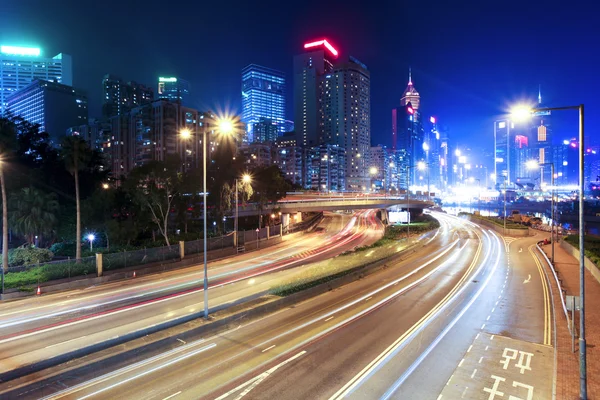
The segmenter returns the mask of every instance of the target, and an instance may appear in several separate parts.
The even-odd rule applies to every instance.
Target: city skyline
[[[74,57],[74,85],[89,91],[90,117],[100,116],[101,78],[108,73],[123,76],[152,87],[159,76],[170,74],[186,77],[194,87],[190,106],[199,109],[213,109],[217,106],[225,107],[241,114],[239,72],[247,64],[254,63],[282,71],[287,76],[292,76],[292,58],[301,44],[316,37],[327,37],[342,53],[356,57],[369,66],[372,76],[372,144],[391,145],[389,109],[399,106],[398,93],[406,87],[408,67],[412,68],[412,80],[418,82],[419,92],[425,101],[422,106],[425,119],[434,114],[440,124],[448,126],[452,140],[467,141],[484,133],[493,144],[493,121],[500,118],[512,103],[527,98],[534,101],[540,84],[547,105],[584,104],[593,109],[597,99],[592,95],[598,84],[593,78],[592,62],[582,62],[576,68],[568,59],[579,55],[588,40],[592,44],[594,35],[588,33],[588,24],[565,21],[552,4],[540,9],[536,4],[521,5],[518,13],[510,13],[515,25],[527,23],[527,31],[516,30],[502,42],[497,38],[495,29],[501,26],[504,14],[477,7],[452,10],[427,10],[422,6],[393,5],[379,17],[385,22],[392,21],[388,14],[410,16],[412,29],[394,33],[387,23],[376,23],[375,12],[367,12],[360,29],[354,29],[360,13],[345,9],[342,18],[333,18],[334,6],[322,6],[318,14],[310,13],[311,5],[307,3],[288,27],[279,22],[270,27],[253,28],[242,38],[229,34],[209,33],[216,21],[193,27],[195,33],[209,37],[214,42],[210,50],[193,53],[183,49],[191,42],[186,38],[192,33],[187,15],[182,15],[181,22],[167,24],[182,39],[167,45],[169,40],[156,35],[156,46],[147,44],[124,51],[114,44],[118,34],[108,31],[106,40],[100,41],[84,32],[95,29],[83,29],[75,41],[67,29],[60,29],[62,19],[77,20],[81,7],[66,7],[53,24],[31,24],[23,31],[21,21],[32,21],[44,12],[33,16],[31,6],[10,2],[4,6],[7,21],[0,35],[2,43],[40,46],[44,55],[64,52]],[[136,33],[136,22],[121,21],[119,16],[110,12],[112,8],[110,0],[98,13],[132,31],[133,37],[153,32],[147,27]],[[214,14],[238,22],[247,12],[258,13],[267,6],[250,9],[244,5],[231,11],[215,4]],[[580,32],[581,46],[573,45],[550,26],[560,20],[562,31]],[[453,28],[452,22],[473,21],[478,35],[466,37],[462,29]],[[554,124],[557,140],[570,137],[571,120]],[[286,119],[293,119],[293,91],[288,91],[286,98]],[[149,5],[143,9],[135,8],[135,14],[150,17],[160,11]],[[586,119],[587,132],[593,133],[598,125],[595,114]],[[562,56],[549,62],[545,56],[560,49]],[[497,63],[496,55],[501,53],[509,55]],[[568,92],[555,82],[569,83]],[[532,32],[545,32],[541,41]],[[592,56],[583,53],[582,61]],[[35,10],[43,9],[46,5],[40,4]],[[274,16],[283,11],[273,9]],[[467,109],[469,117],[461,115]]]

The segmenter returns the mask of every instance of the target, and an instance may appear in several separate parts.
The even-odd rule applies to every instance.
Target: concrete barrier
[[[590,272],[596,280],[600,283],[600,270],[588,257],[584,257],[584,265]],[[564,240],[560,240],[560,245],[567,253],[571,255],[579,261],[580,259],[580,252],[578,248],[576,248],[569,243]]]

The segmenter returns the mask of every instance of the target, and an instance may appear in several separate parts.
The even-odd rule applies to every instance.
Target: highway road
[[[507,398],[552,398],[552,313],[545,276],[531,246],[538,238],[504,239],[494,233],[453,217],[437,214],[442,222],[441,230],[424,244],[423,250],[409,257],[388,263],[387,268],[371,276],[221,334],[180,343],[155,354],[121,361],[118,365],[95,364],[52,377],[35,385],[24,386],[8,394],[13,398],[57,398],[198,399],[327,399],[350,398],[444,399]]]
[[[202,316],[203,304],[202,286],[203,274],[201,268],[195,267],[81,290],[65,292],[0,305],[0,376],[11,377],[10,372],[28,366],[39,366],[40,361],[82,350],[108,340],[117,340],[124,335],[145,330],[178,319],[189,319]],[[209,306],[213,311],[242,299],[263,294],[279,279],[283,279],[290,274],[290,269],[315,261],[325,259],[358,246],[372,243],[382,235],[382,226],[371,210],[351,215],[329,213],[316,233],[304,235],[299,239],[273,246],[260,251],[210,263]],[[252,278],[252,285],[248,285],[248,278]]]

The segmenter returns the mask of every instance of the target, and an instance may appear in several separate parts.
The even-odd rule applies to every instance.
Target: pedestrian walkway
[[[549,274],[554,296],[554,307],[556,319],[556,330],[557,376],[556,399],[579,399],[579,364],[577,339],[575,343],[575,353],[572,352],[572,341],[555,279],[551,271],[547,269]],[[585,275],[585,311],[587,354],[587,383],[589,399],[600,399],[600,285],[586,268]],[[567,295],[579,296],[579,261],[570,255],[557,244],[555,244],[555,270]],[[551,244],[541,246],[549,259],[551,255]],[[578,333],[579,329],[579,319],[576,311],[575,320]]]

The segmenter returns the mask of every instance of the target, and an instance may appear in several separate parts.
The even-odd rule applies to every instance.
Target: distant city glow
[[[338,52],[328,41],[324,39],[322,40],[321,40],[304,44],[305,49],[323,45],[326,48],[336,57],[337,57],[339,53]]]
[[[159,77],[159,82],[177,82],[177,78],[175,77]]]
[[[0,46],[0,53],[13,55],[32,56],[38,56],[42,53],[40,48],[25,47],[11,46],[6,46],[2,45],[4,46]]]

